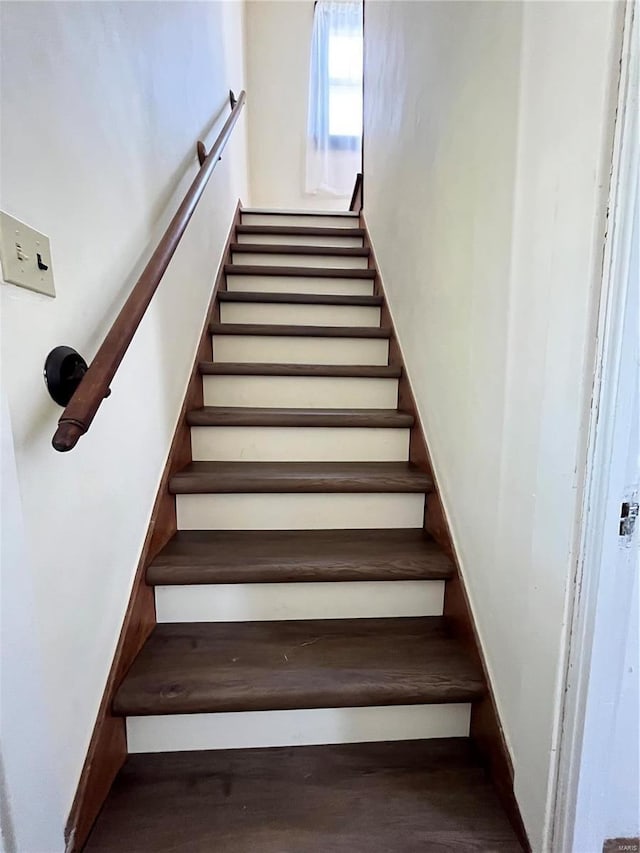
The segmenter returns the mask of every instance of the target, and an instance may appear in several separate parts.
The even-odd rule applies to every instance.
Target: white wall
[[[47,694],[44,678],[45,657],[35,601],[34,577],[28,566],[28,554],[8,409],[4,395],[0,398],[1,487],[0,518],[0,639],[2,654],[1,668],[0,719],[2,738],[0,745],[0,822],[4,853],[57,853],[64,849],[61,831],[66,815],[59,789],[61,778],[54,760],[54,744],[50,715],[56,697]]]
[[[3,605],[38,627],[37,649],[42,658],[42,690],[50,727],[56,783],[48,788],[65,818],[71,803],[114,650],[154,498],[186,386],[217,265],[238,197],[246,195],[245,119],[241,119],[149,311],[88,434],[70,454],[58,454],[50,447],[60,410],[49,398],[41,378],[45,356],[56,345],[69,343],[90,360],[195,173],[195,142],[204,132],[211,143],[228,109],[228,88],[243,88],[243,6],[239,3],[33,3],[1,3],[2,117],[1,208],[50,235],[57,294],[55,300],[2,284],[2,386],[10,408],[27,552],[23,558],[14,555],[3,569],[10,577],[27,576],[33,599],[18,584],[3,588]],[[17,720],[3,720],[3,751],[29,747]],[[30,679],[37,666],[31,646],[22,649],[22,669]],[[18,689],[12,668],[3,666],[3,697]],[[58,849],[63,824],[50,839],[46,851]],[[44,806],[33,796],[29,804],[33,818]]]
[[[394,2],[368,3],[365,18],[365,213],[427,436],[514,763],[516,793],[534,849],[542,851],[549,818],[549,778],[553,771],[560,679],[564,654],[566,595],[573,567],[591,369],[594,308],[601,269],[612,125],[612,91],[619,55],[619,7],[611,3]]]
[[[348,209],[348,198],[338,198],[325,195],[310,195],[305,193],[305,160],[310,54],[313,20],[314,0],[246,0],[246,32],[250,183],[252,206],[291,209]],[[335,152],[337,158],[342,152]]]

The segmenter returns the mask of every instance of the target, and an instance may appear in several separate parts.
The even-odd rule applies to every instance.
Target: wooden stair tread
[[[449,635],[445,617],[424,617],[420,618],[350,619],[215,623],[157,624],[117,691],[114,701],[114,714],[141,715],[374,706],[404,704],[470,702],[484,695],[482,671],[466,654],[460,643]]]
[[[371,365],[337,365],[303,364],[266,363],[244,362],[213,362],[203,361],[199,363],[200,373],[207,375],[253,375],[276,376],[313,376],[338,377],[373,378],[399,378],[402,371],[400,367],[393,365],[383,365],[379,366]]]
[[[178,853],[210,853],[215,850],[227,853],[376,853],[409,853],[413,851],[458,851],[462,853],[521,853],[521,848],[468,738],[392,742],[130,755],[120,772],[85,848],[85,853]]]
[[[170,491],[175,494],[212,493],[393,493],[425,493],[433,490],[432,478],[411,463],[397,462],[225,462],[198,461],[189,463],[185,468],[173,475],[170,481]]]
[[[154,585],[209,583],[253,583],[418,580],[443,580],[453,576],[453,564],[432,539],[428,538],[422,529],[371,530],[231,531],[180,531],[169,541],[147,569],[147,583]]]
[[[306,226],[282,225],[253,225],[241,224],[236,227],[236,234],[259,234],[282,235],[317,236],[346,237],[357,237],[361,238],[365,236],[365,229],[357,227]]]
[[[383,304],[383,299],[379,296],[322,294],[312,293],[262,292],[223,291],[218,294],[218,302],[235,303],[252,303],[256,302],[265,303],[313,304],[343,306],[371,306],[378,307]]]
[[[232,243],[230,247],[232,253],[237,252],[263,254],[289,254],[300,255],[366,257],[370,256],[370,249],[366,247],[342,247],[284,244],[237,243]]]
[[[268,276],[343,279],[362,279],[373,280],[376,275],[375,270],[366,268],[333,268],[305,266],[301,267],[266,265],[249,265],[227,264],[224,268],[225,275],[257,275]]]
[[[341,409],[238,407],[222,407],[206,406],[187,413],[187,423],[191,426],[255,426],[276,427],[280,426],[295,427],[359,427],[382,428],[410,428],[415,421],[411,414],[391,409]]]
[[[299,337],[359,338],[369,338],[382,339],[391,337],[391,329],[387,327],[363,327],[296,325],[231,323],[211,322],[209,331],[214,335],[274,336]]]
[[[347,210],[324,210],[306,209],[302,210],[294,209],[268,208],[243,208],[241,210],[241,215],[260,215],[314,217],[323,217],[349,219],[359,221],[359,212]]]

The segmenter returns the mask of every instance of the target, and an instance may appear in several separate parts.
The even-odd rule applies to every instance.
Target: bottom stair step
[[[390,853],[465,851],[512,853],[522,850],[469,741],[444,739],[424,741],[265,749],[212,751],[130,756],[119,774],[87,844],[85,853],[183,853],[210,853],[215,850],[233,853]]]

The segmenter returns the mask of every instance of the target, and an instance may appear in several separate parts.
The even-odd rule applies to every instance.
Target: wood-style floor
[[[85,853],[292,853],[478,853],[515,853],[522,850],[470,745],[466,738],[386,743],[130,755],[112,790],[86,846]]]

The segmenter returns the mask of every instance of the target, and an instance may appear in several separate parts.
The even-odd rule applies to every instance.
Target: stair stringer
[[[504,808],[521,843],[527,852],[531,849],[514,791],[514,769],[497,708],[497,704],[465,585],[449,524],[440,495],[440,490],[429,450],[427,439],[406,368],[402,351],[367,225],[365,214],[360,212],[360,226],[364,231],[364,246],[370,249],[369,267],[376,270],[374,294],[382,297],[381,325],[392,329],[389,345],[389,364],[402,369],[398,391],[398,409],[412,414],[415,420],[410,432],[409,460],[431,476],[434,484],[434,490],[426,496],[424,527],[455,565],[455,575],[445,584],[444,612],[457,636],[464,644],[468,654],[481,666],[486,686],[485,696],[471,705],[470,737],[481,755]]]
[[[116,777],[127,756],[126,720],[111,713],[115,691],[157,623],[154,589],[145,582],[146,568],[177,530],[176,497],[168,490],[171,476],[192,461],[191,430],[187,422],[187,411],[203,406],[203,385],[199,370],[200,362],[212,360],[212,341],[209,329],[211,322],[219,321],[218,291],[226,289],[224,266],[231,262],[231,247],[241,215],[241,203],[239,199],[233,215],[228,236],[221,257],[182,405],[153,507],[146,536],[142,547],[121,629],[72,805],[65,828],[65,853],[74,853],[81,850]]]

